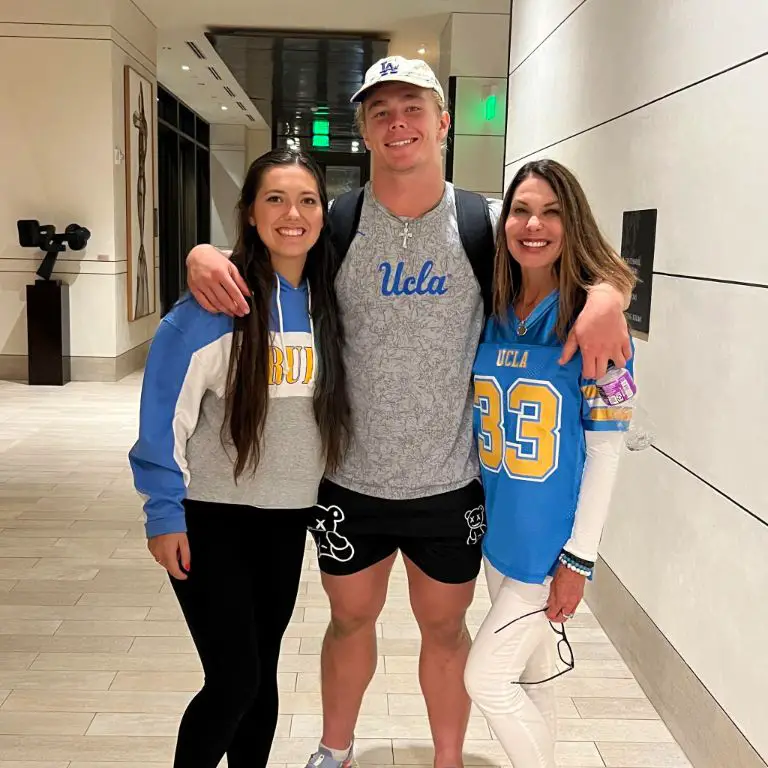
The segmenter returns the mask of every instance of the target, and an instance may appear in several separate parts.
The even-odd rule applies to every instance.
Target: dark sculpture
[[[36,220],[18,220],[17,224],[20,246],[25,247],[33,247],[38,248],[46,254],[36,273],[39,277],[46,281],[50,280],[51,276],[58,254],[66,250],[67,245],[73,251],[85,249],[91,234],[89,230],[75,223],[68,225],[64,233],[57,234],[54,225],[42,225]]]
[[[134,312],[134,318],[139,318],[149,314],[149,306],[150,302],[148,273],[144,241],[145,231],[145,214],[147,189],[146,164],[148,145],[148,122],[146,117],[143,84],[140,84],[138,109],[132,115],[133,126],[137,129],[138,139],[137,209],[140,244],[138,255]]]

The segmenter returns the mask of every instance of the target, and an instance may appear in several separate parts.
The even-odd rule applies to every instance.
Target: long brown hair
[[[225,416],[221,437],[224,443],[229,436],[237,452],[234,468],[235,480],[248,466],[255,472],[261,456],[261,441],[269,403],[269,319],[275,276],[268,251],[250,220],[253,205],[267,171],[278,166],[299,165],[315,178],[323,214],[323,228],[317,241],[308,254],[303,276],[308,282],[312,298],[311,312],[317,341],[318,367],[313,399],[313,406],[328,470],[337,468],[348,443],[350,426],[350,412],[343,359],[344,336],[334,287],[339,261],[329,235],[327,193],[320,169],[310,155],[295,150],[275,149],[261,156],[251,165],[243,185],[237,207],[238,221],[238,236],[232,259],[251,291],[251,311],[244,317],[235,319],[226,393]]]
[[[510,307],[518,299],[522,284],[522,270],[508,250],[505,225],[510,214],[513,198],[520,184],[531,176],[539,177],[550,185],[560,205],[563,228],[563,245],[560,257],[554,266],[559,282],[559,314],[555,332],[561,340],[565,340],[568,331],[586,302],[588,289],[599,282],[608,282],[624,293],[630,293],[636,282],[636,276],[632,270],[610,245],[601,233],[582,187],[572,172],[556,161],[544,159],[527,163],[518,170],[505,195],[497,233],[493,283],[493,315],[501,321],[506,322]]]

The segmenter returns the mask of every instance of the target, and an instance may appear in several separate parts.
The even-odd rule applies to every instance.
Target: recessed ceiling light
[[[228,109],[228,107],[224,105],[222,105],[221,108],[223,111],[227,111]]]
[[[417,51],[418,55],[422,55],[426,54],[426,47],[422,45]]]
[[[187,65],[182,65],[182,70],[187,71],[191,70],[189,69],[191,68]]]

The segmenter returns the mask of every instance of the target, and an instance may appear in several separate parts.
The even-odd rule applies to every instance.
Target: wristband
[[[574,572],[587,578],[591,578],[594,568],[594,564],[576,557],[564,551],[560,553],[558,560],[563,566]]]

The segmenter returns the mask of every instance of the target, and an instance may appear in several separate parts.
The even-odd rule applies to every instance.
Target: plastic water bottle
[[[603,378],[596,382],[599,393],[606,404],[613,406],[618,406],[624,403],[633,409],[632,419],[625,438],[625,445],[629,451],[638,451],[646,449],[653,443],[655,430],[647,413],[637,401],[637,388],[629,371],[624,368],[611,367]]]
[[[626,447],[629,451],[640,451],[646,449],[652,445],[655,439],[655,431],[653,427],[652,422],[648,414],[640,404],[636,404],[635,407],[632,421],[626,435],[625,443]]]

